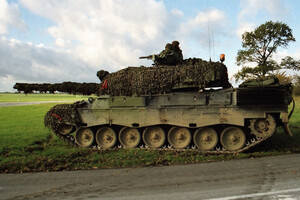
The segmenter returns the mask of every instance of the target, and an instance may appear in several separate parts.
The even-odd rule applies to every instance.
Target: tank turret
[[[113,96],[119,96],[148,95],[168,93],[181,88],[193,90],[198,90],[203,88],[216,87],[229,88],[231,85],[228,80],[228,75],[226,66],[219,62],[210,62],[200,59],[194,58],[184,60],[183,62],[175,66],[163,65],[156,65],[152,67],[129,67],[110,74],[102,70],[97,73],[97,75],[101,81],[101,87],[102,89],[101,94],[107,94]]]

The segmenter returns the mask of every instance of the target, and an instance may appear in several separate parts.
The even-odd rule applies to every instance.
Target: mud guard
[[[286,134],[292,137],[293,135],[289,128],[288,123],[283,123],[283,127]]]
[[[289,136],[293,136],[292,132],[290,130],[288,123],[288,121],[292,115],[294,111],[295,107],[295,102],[293,98],[293,105],[292,109],[289,114],[288,116],[288,120],[283,122],[282,121],[282,125],[286,134]]]
[[[288,118],[289,120],[292,115],[294,111],[295,107],[295,101],[293,97],[292,99],[293,103],[293,107],[291,111],[288,116]]]

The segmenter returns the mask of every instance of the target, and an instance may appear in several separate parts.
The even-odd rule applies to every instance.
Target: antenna
[[[208,35],[209,49],[209,59],[211,62],[211,37],[210,39],[211,35],[210,32],[211,32],[210,28],[211,30],[210,23],[210,17],[208,14],[208,24],[207,22],[208,28]],[[208,12],[208,9],[207,10]]]
[[[207,23],[208,27],[208,34],[209,50],[209,54],[210,60],[211,62],[211,57],[212,57],[211,53],[212,53],[214,54],[212,55],[215,56],[214,40],[214,36],[212,24],[210,15],[208,14],[208,19]],[[208,6],[208,2],[206,2],[207,10],[207,12],[209,12]],[[211,51],[211,44],[212,46],[213,52],[212,52]]]
[[[213,60],[215,60],[215,54],[216,56],[215,51],[214,36],[214,30],[213,25],[210,19],[211,32],[212,36],[212,45],[213,49],[212,47],[213,51],[212,54],[213,52]]]

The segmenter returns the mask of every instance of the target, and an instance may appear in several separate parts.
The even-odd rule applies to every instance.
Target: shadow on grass
[[[270,138],[256,146],[255,146],[247,151],[246,153],[255,153],[253,152],[260,153],[266,152],[291,153],[300,153],[300,127],[299,127],[294,126],[290,128],[293,134],[293,137],[286,135],[282,129],[280,129]]]

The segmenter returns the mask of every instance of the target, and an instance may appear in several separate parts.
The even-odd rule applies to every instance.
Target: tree
[[[242,69],[237,73],[234,76],[237,82],[240,79],[244,80],[251,78],[265,78],[266,76],[274,74],[274,71],[284,69],[300,70],[300,61],[297,61],[292,58],[288,56],[282,59],[281,63],[277,63],[273,58],[273,56],[276,52],[279,46],[287,49],[289,42],[295,42],[295,38],[293,36],[292,31],[288,25],[280,22],[275,22],[269,21],[257,27],[254,31],[249,32],[245,32],[242,36],[242,45],[243,49],[238,51],[236,59],[238,66],[242,66]],[[247,65],[252,64],[256,65],[254,68]]]

